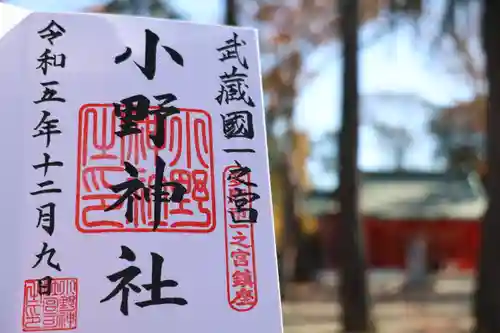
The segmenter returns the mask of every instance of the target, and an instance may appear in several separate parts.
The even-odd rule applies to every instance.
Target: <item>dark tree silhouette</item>
[[[339,261],[340,287],[340,300],[343,312],[342,313],[343,328],[345,332],[370,332],[371,326],[367,285],[365,272],[366,264],[364,249],[364,240],[360,226],[360,221],[358,203],[358,149],[359,107],[358,80],[358,0],[340,1],[340,24],[343,43],[343,81],[342,120],[339,141],[339,185],[340,219],[335,240],[338,244],[337,249]]]

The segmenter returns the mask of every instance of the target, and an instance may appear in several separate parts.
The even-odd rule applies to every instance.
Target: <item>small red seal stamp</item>
[[[78,297],[78,282],[76,278],[54,278],[49,280],[50,286],[45,286],[45,288],[50,288],[48,293],[43,291],[44,286],[41,285],[40,280],[26,280],[24,283],[24,296],[22,322],[22,329],[26,332],[69,330],[76,329],[77,325]]]

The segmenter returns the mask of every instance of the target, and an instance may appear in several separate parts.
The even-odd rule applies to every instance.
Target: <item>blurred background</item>
[[[482,0],[210,0],[6,0],[3,2],[43,11],[76,11],[151,16],[207,23],[247,26],[259,28],[263,83],[264,88],[276,236],[279,261],[285,332],[325,333],[330,332],[469,332],[475,321],[471,310],[480,242],[481,222],[488,204],[483,184],[487,170],[485,143],[487,128],[486,118],[488,99],[485,60],[481,38]]]

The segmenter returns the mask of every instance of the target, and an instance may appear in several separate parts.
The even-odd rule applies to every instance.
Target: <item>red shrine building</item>
[[[360,214],[366,243],[367,262],[371,268],[404,268],[408,246],[418,236],[423,236],[427,244],[427,260],[429,265],[445,265],[452,264],[464,270],[472,269],[475,265],[479,244],[479,223],[486,209],[487,201],[481,182],[475,173],[454,175],[447,173],[431,173],[397,172],[395,173],[364,173],[360,178],[359,200]],[[309,209],[319,219],[319,233],[325,256],[325,266],[335,267],[335,230],[339,216],[339,205],[336,199],[336,192],[312,192],[306,202]]]

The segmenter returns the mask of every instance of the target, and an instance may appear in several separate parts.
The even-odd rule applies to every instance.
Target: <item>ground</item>
[[[457,333],[468,332],[471,326],[470,307],[470,294],[473,288],[471,276],[455,276],[443,275],[434,279],[433,287],[419,293],[421,300],[417,302],[410,296],[399,289],[403,280],[402,274],[389,272],[377,272],[370,274],[370,289],[374,305],[373,310],[374,317],[379,333]],[[285,333],[340,333],[339,318],[340,313],[338,305],[335,301],[335,281],[327,287],[315,284],[301,285],[294,285],[287,289],[287,293],[290,297],[283,305]]]

